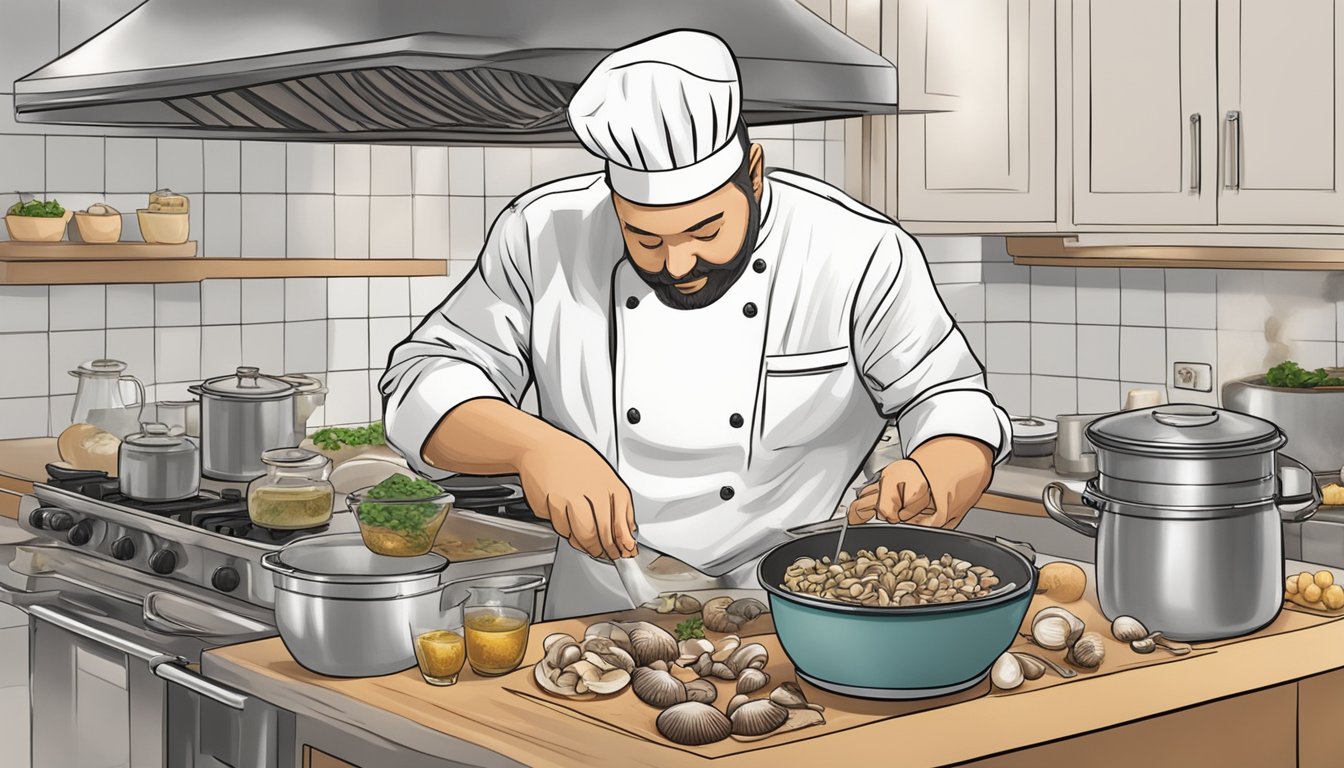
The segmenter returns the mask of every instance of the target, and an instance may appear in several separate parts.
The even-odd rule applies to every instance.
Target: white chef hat
[[[588,151],[606,160],[609,182],[614,192],[633,202],[648,205],[671,205],[698,199],[725,184],[743,163],[744,151],[736,137],[741,109],[741,89],[736,61],[726,44],[718,37],[701,31],[679,30],[656,36],[611,53],[599,63],[579,87],[569,106],[569,123]]]

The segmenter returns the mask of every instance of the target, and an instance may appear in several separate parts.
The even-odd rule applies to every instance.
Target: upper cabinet
[[[1344,2],[1337,0],[1220,0],[1218,7],[1218,100],[1221,114],[1224,164],[1218,214],[1220,224],[1344,225],[1344,135]]]
[[[1078,224],[1120,224],[1207,225],[1217,223],[1217,141],[1218,137],[1215,0],[1080,0],[1073,5],[1073,52],[1072,147],[1074,222]]]
[[[886,151],[897,177],[895,214],[902,222],[1053,222],[1055,218],[1055,127],[1054,0],[899,0],[895,30],[896,40],[883,39],[883,53],[897,62],[901,110],[896,129],[896,152]]]

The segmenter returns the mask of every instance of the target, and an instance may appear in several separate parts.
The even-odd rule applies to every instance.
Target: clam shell
[[[571,673],[557,673],[554,679],[550,676],[552,671],[547,668],[544,662],[538,662],[534,667],[534,676],[537,683],[542,689],[549,693],[573,699],[580,700],[590,699],[594,697],[593,693],[579,694],[576,689],[575,685],[578,681],[578,676]]]
[[[704,628],[715,632],[728,633],[736,631],[737,625],[727,613],[727,608],[733,602],[731,597],[722,596],[711,599],[702,605],[702,620]]]
[[[644,666],[656,660],[671,662],[676,660],[680,655],[676,638],[661,627],[648,622],[638,621],[636,622],[619,623],[615,625],[628,636],[630,645],[628,651],[637,665]]]
[[[713,704],[718,695],[718,689],[713,683],[705,679],[698,679],[685,684],[686,697],[688,701],[694,701],[709,704]]]
[[[751,699],[745,694],[738,694],[733,697],[730,700],[726,708],[726,712],[730,717],[736,710],[738,708],[749,701]]]
[[[736,624],[741,625],[748,623],[763,613],[767,612],[767,606],[759,600],[752,598],[742,598],[731,602],[726,609],[727,614],[733,619]]]
[[[762,669],[768,661],[768,653],[764,646],[757,643],[752,643],[736,649],[723,663],[737,675],[748,668]]]
[[[557,670],[563,670],[581,659],[584,653],[579,645],[566,635],[564,638],[551,644],[547,650],[543,662]]]
[[[779,705],[789,709],[811,709],[821,712],[824,708],[820,705],[809,703],[806,699],[801,689],[796,682],[790,681],[779,685],[769,694],[769,699]]]
[[[787,721],[790,711],[766,698],[747,702],[736,708],[730,717],[732,735],[757,736],[772,732]]]
[[[724,662],[738,649],[741,644],[740,638],[736,635],[728,635],[719,641],[718,646],[712,646],[711,658],[715,661]]]
[[[576,639],[565,633],[553,633],[548,635],[544,639],[542,644],[544,650],[549,651],[555,643],[563,640],[572,643],[577,643]]]
[[[703,638],[694,638],[679,642],[679,657],[675,660],[679,666],[689,666],[699,659],[702,654],[713,653],[716,648],[712,642]]]
[[[676,743],[689,746],[699,746],[717,742],[729,737],[732,731],[732,724],[728,717],[708,704],[687,701],[673,706],[663,711],[656,719],[656,727],[660,734]]]
[[[598,680],[585,682],[587,690],[598,694],[612,694],[624,689],[632,681],[629,673],[622,669],[616,668],[603,673]]]
[[[687,693],[685,685],[666,671],[655,670],[647,667],[638,667],[632,674],[631,687],[637,697],[646,704],[662,710],[687,700]]]
[[[696,598],[689,595],[677,595],[674,608],[675,613],[687,615],[696,613],[702,610],[702,603]]]
[[[748,668],[739,673],[736,685],[736,692],[740,694],[750,694],[765,687],[768,683],[770,678],[768,674],[757,668]]]

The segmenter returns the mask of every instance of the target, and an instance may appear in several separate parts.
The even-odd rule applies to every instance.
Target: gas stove
[[[297,539],[320,533],[355,531],[357,526],[347,511],[336,512],[328,525],[298,530],[274,530],[254,525],[248,516],[244,485],[204,481],[202,491],[193,498],[169,502],[144,502],[121,495],[117,481],[103,473],[48,466],[49,482],[34,484],[34,491],[21,502],[19,525],[40,538],[158,577],[182,582],[268,609],[275,605],[272,578],[260,567],[261,556]]]

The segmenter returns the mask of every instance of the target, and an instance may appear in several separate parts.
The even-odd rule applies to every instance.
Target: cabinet
[[[1217,222],[1218,142],[1215,0],[1082,0],[1073,4],[1073,125],[1074,223],[1079,224],[1132,224],[1209,225]]]
[[[884,39],[882,49],[890,60],[895,49],[902,114],[898,119],[895,157],[897,182],[895,214],[902,223],[933,222],[1053,222],[1055,218],[1055,13],[1053,0],[900,0],[892,42]]]

